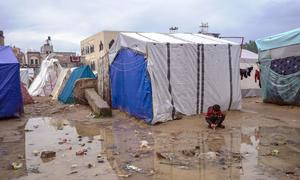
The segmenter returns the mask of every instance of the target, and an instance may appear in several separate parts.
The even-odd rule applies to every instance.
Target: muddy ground
[[[224,124],[227,128],[214,130],[208,129],[203,116],[192,116],[169,122],[151,126],[120,111],[114,109],[112,118],[97,118],[92,115],[89,107],[81,105],[63,105],[44,97],[37,97],[34,104],[25,106],[25,115],[19,119],[8,119],[0,120],[0,179],[114,179],[130,179],[134,180],[147,179],[160,180],[203,179],[300,179],[300,107],[274,105],[262,103],[259,98],[253,98],[243,99],[243,111],[234,111],[228,112]],[[55,158],[40,158],[41,151],[50,150],[56,152]],[[22,167],[13,171],[10,165],[13,162],[22,163]],[[81,155],[75,155],[80,151],[87,151]]]

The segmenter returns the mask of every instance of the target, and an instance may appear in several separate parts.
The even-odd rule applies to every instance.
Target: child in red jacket
[[[226,128],[224,127],[226,126],[222,125],[223,120],[224,122],[225,116],[222,112],[221,113],[220,106],[216,104],[214,105],[209,107],[206,115],[206,120],[209,125],[209,128],[215,129],[217,127],[222,128]]]

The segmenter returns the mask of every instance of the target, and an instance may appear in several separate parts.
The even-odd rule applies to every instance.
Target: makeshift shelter
[[[29,92],[31,96],[49,96],[53,90],[55,86],[57,79],[62,68],[60,65],[58,60],[53,58],[48,58],[51,56],[48,56],[44,61],[43,59],[41,66],[40,71],[39,73],[30,86],[29,90],[27,91]]]
[[[94,74],[90,68],[89,66],[82,66],[74,70],[71,74],[64,87],[58,98],[59,100],[60,101],[67,104],[74,103],[75,101],[73,97],[73,91],[76,80],[83,78],[96,78]]]
[[[28,88],[29,88],[29,70],[24,68],[20,68],[20,74],[21,82],[24,83],[25,87]]]
[[[249,74],[251,76],[243,77],[241,80],[241,91],[242,97],[253,97],[260,96],[261,94],[260,86],[259,85],[259,81],[255,75],[258,70],[259,73],[259,68],[257,64],[258,62],[258,54],[252,52],[245,49],[242,49],[240,65],[240,69],[248,70],[248,68],[250,68],[253,70],[250,71]],[[253,69],[252,68],[251,67],[253,67]]]
[[[262,96],[264,102],[270,102],[279,104],[283,104],[300,105],[300,41],[300,28],[279,34],[256,40],[256,44],[258,48],[259,52],[259,59],[261,72]]]
[[[112,107],[121,109],[136,117],[143,119],[149,123],[166,122],[164,121],[175,119],[177,114],[191,115],[205,112],[209,106],[216,104],[220,105],[222,110],[241,109],[241,95],[239,75],[240,53],[240,46],[236,43],[200,34],[194,34],[180,33],[172,34],[150,33],[120,33],[109,53],[110,67],[110,75],[112,99]]]
[[[18,61],[13,52],[12,48],[8,46],[0,46],[0,118],[17,116],[24,111],[23,110],[23,105],[21,89],[20,84],[20,65]]]
[[[58,99],[59,94],[60,94],[64,87],[69,77],[71,72],[70,69],[71,68],[64,68],[60,73],[58,77],[57,81],[53,90],[51,93],[52,99]]]

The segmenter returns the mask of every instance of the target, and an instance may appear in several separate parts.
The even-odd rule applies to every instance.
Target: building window
[[[81,55],[84,55],[85,53],[85,49],[83,47],[81,50]]]
[[[113,40],[115,39],[112,39],[109,44],[109,50],[111,48],[115,41]]]
[[[91,45],[90,48],[90,52],[93,53],[94,51],[94,45]]]
[[[31,59],[31,64],[34,64],[34,59]]]
[[[90,50],[88,45],[86,48],[86,54],[89,54]]]
[[[35,64],[39,64],[38,61],[38,59],[35,59]]]
[[[103,49],[103,44],[101,40],[99,46],[99,51],[102,51]]]

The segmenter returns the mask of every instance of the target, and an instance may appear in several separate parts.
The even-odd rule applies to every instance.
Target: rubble
[[[12,169],[17,170],[23,167],[23,164],[22,163],[14,162],[11,164]]]

